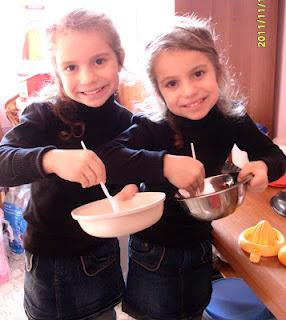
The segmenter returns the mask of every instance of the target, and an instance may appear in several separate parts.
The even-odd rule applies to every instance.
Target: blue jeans
[[[123,300],[123,311],[127,313],[134,318],[142,320],[160,319],[165,320],[200,319],[204,309],[208,304],[210,300],[212,288],[211,284],[212,268],[212,251],[211,242],[206,240],[191,248],[170,248],[141,241],[135,237],[131,237],[129,244],[129,271],[127,277],[127,285],[125,294]]]
[[[102,314],[113,309],[114,306],[120,302],[124,288],[124,282],[120,265],[119,246],[117,240],[111,240],[83,256],[67,257],[51,257],[34,255],[28,252],[25,253],[25,264],[24,299],[24,307],[29,320],[86,320],[103,319]],[[115,319],[114,316],[110,316],[106,319]]]

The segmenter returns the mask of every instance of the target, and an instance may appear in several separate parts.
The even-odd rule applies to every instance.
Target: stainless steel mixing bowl
[[[286,217],[286,189],[284,189],[271,198],[270,203],[273,209],[279,214],[285,217]]]
[[[229,173],[205,178],[204,189],[198,196],[187,198],[184,198],[181,194],[178,200],[188,214],[197,219],[211,221],[225,217],[233,213],[239,205],[241,205],[245,197],[246,191],[246,183],[250,180],[252,176],[248,176],[243,182],[237,182],[238,172],[234,173]]]

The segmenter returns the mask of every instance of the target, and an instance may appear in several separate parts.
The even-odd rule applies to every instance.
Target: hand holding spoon
[[[114,212],[118,212],[119,211],[119,207],[117,202],[116,201],[110,194],[108,190],[103,182],[100,182],[100,185],[105,195],[109,201],[111,205]],[[85,150],[87,150],[87,149],[83,141],[81,141],[82,148]]]

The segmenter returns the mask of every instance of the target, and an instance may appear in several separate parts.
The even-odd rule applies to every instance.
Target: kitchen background
[[[276,142],[282,145],[286,144],[286,34],[286,9],[285,0],[155,0],[108,0],[104,1],[96,0],[87,1],[81,0],[80,6],[91,6],[107,12],[113,19],[121,35],[124,48],[126,49],[126,70],[122,75],[122,85],[119,90],[123,104],[135,111],[157,105],[156,101],[150,97],[148,84],[144,82],[144,75],[139,67],[143,65],[141,52],[146,41],[157,28],[176,13],[196,12],[199,16],[212,16],[217,30],[221,35],[222,47],[230,56],[230,63],[234,65],[236,74],[241,82],[241,86],[249,100],[248,110],[254,120],[267,126],[271,138],[275,138]],[[44,46],[41,42],[44,18],[48,17],[50,12],[59,13],[68,7],[77,6],[78,0],[71,0],[62,7],[48,0],[35,0],[31,1],[17,0],[11,0],[5,4],[5,9],[0,9],[0,35],[2,46],[0,64],[1,71],[0,80],[0,136],[8,130],[11,124],[6,115],[7,102],[18,95],[27,94],[27,84],[25,74],[33,73],[35,68],[44,71],[48,70],[48,66],[45,62]],[[22,256],[9,253],[12,273],[12,279],[7,283],[0,285],[0,320],[23,320],[22,301],[23,261]],[[126,261],[127,257],[127,237],[120,239],[123,271],[127,271]],[[265,30],[265,48],[258,48],[258,36],[257,31]],[[258,17],[258,9],[266,9],[264,17]],[[30,53],[26,46],[28,37],[30,41]],[[262,24],[266,25],[265,29],[258,28]],[[122,313],[120,319],[126,319]]]

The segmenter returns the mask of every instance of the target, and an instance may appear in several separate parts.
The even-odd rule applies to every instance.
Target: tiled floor
[[[24,262],[23,255],[10,254],[9,259],[9,263],[11,270],[11,279],[7,282],[0,285],[0,320],[27,320],[23,308],[23,278]],[[129,320],[133,319],[126,314],[121,311],[120,305],[116,307],[117,316],[117,320]]]

